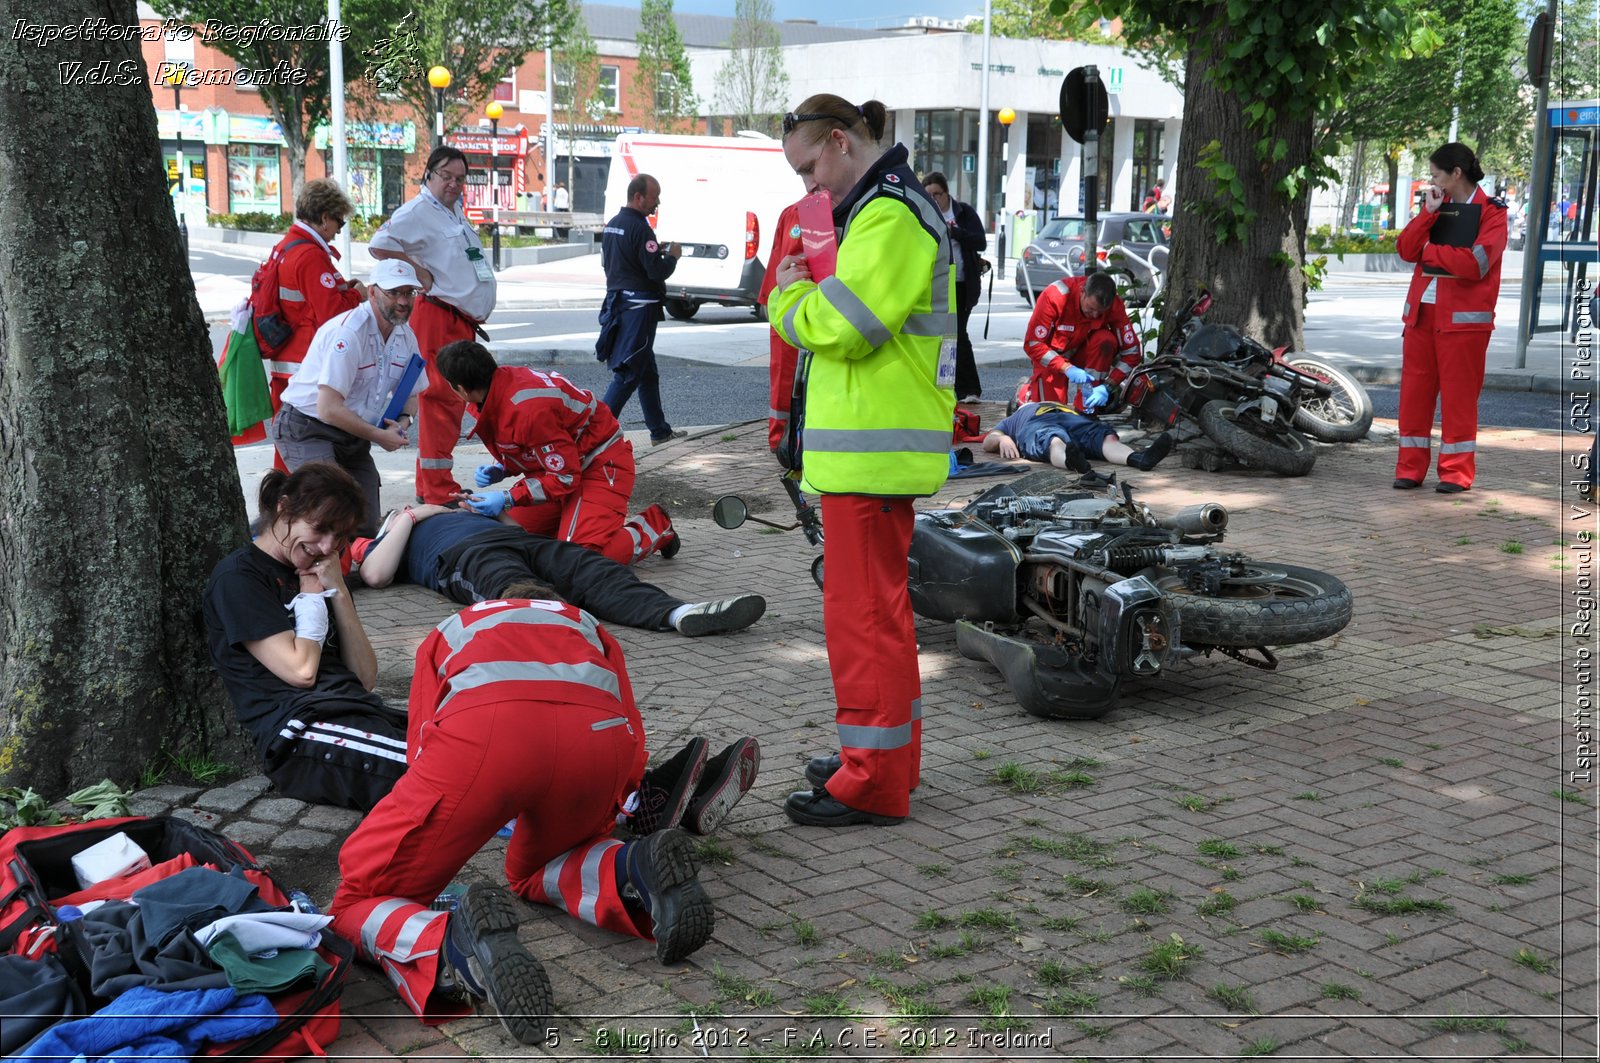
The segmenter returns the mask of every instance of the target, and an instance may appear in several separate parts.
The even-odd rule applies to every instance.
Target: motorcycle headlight
[[[1136,675],[1144,676],[1156,674],[1163,668],[1175,642],[1167,617],[1158,609],[1139,609],[1131,617],[1128,643],[1129,669]]]

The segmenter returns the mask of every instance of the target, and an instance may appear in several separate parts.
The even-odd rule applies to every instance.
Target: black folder
[[[1429,243],[1454,247],[1470,247],[1476,242],[1481,220],[1481,205],[1469,202],[1447,202],[1440,205],[1437,217],[1430,231]],[[1443,268],[1425,265],[1422,272],[1431,276],[1452,276],[1450,272]]]

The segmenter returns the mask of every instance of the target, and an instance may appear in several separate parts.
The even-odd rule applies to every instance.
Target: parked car
[[[1045,287],[1064,276],[1079,276],[1084,272],[1086,219],[1080,216],[1062,216],[1049,221],[1025,249],[1015,273],[1016,291],[1026,300],[1033,302]],[[1171,216],[1131,212],[1100,214],[1097,246],[1101,265],[1110,269],[1127,269],[1131,275],[1125,301],[1135,305],[1144,303],[1153,293],[1154,280],[1149,271],[1131,260],[1120,262],[1106,259],[1106,248],[1115,244],[1124,245],[1142,258],[1149,259],[1154,248],[1164,248],[1169,244]],[[1164,251],[1158,254],[1156,265],[1160,266]]]

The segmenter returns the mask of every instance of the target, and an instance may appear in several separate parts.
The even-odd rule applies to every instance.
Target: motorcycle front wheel
[[[1268,424],[1249,413],[1242,413],[1231,403],[1216,399],[1201,408],[1199,418],[1201,428],[1216,444],[1245,464],[1290,477],[1304,476],[1311,472],[1316,460],[1316,452],[1310,441],[1284,424]]]
[[[1296,428],[1318,440],[1331,443],[1354,442],[1366,437],[1373,421],[1373,407],[1370,395],[1357,379],[1324,361],[1295,353],[1285,357],[1286,365],[1331,387],[1333,393],[1326,398],[1310,397],[1302,401],[1292,420]]]
[[[1184,569],[1152,568],[1139,573],[1152,581],[1178,610],[1181,640],[1190,646],[1245,647],[1290,645],[1321,640],[1343,630],[1352,616],[1352,597],[1348,588],[1336,577],[1319,571],[1295,566],[1254,563],[1253,572],[1224,584],[1214,595],[1191,589]]]

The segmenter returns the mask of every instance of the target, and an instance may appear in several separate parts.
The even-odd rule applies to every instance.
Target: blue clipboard
[[[413,354],[385,410],[374,424],[381,428],[386,421],[395,421],[400,416],[423,369],[424,364],[420,354]]]

